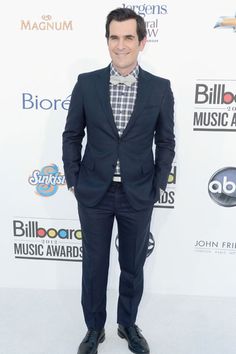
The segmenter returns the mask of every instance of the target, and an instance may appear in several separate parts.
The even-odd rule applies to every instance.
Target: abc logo
[[[228,167],[219,170],[212,176],[209,182],[208,186],[208,190],[209,194],[213,201],[222,206],[227,207],[231,207],[236,206],[236,168],[234,167]]]

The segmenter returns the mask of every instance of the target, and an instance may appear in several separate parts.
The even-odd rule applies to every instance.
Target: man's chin
[[[116,68],[124,70],[125,69],[129,68],[131,66],[128,64],[123,62],[119,62],[117,63],[113,63]]]

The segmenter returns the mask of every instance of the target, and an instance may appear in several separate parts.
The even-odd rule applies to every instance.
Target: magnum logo
[[[40,21],[25,20],[21,20],[20,28],[21,30],[32,31],[72,31],[73,29],[73,25],[72,20],[68,20],[56,21],[52,20],[52,16],[50,15],[43,15]]]

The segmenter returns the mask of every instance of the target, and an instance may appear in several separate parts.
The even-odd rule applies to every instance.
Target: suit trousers
[[[102,200],[94,207],[87,207],[78,202],[79,215],[82,233],[83,258],[82,271],[82,297],[81,301],[86,325],[90,329],[100,330],[104,327],[106,319],[106,298],[111,239],[114,220],[116,217],[117,222],[119,241],[119,261],[120,267],[119,294],[117,314],[117,322],[126,327],[133,326],[136,320],[138,308],[143,292],[143,267],[146,259],[149,237],[150,224],[153,206],[138,211],[132,208],[123,189],[123,184],[118,182],[112,182],[108,190]]]

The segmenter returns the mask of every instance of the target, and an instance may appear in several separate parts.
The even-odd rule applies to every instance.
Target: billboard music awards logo
[[[221,206],[226,207],[231,207],[236,206],[236,167],[227,167],[221,169],[214,173],[212,177],[210,178],[208,186],[208,191],[211,198],[214,202]]]
[[[193,131],[211,131],[236,132],[236,80],[211,80],[197,80],[195,87],[195,93],[194,102],[195,104],[193,118]]]
[[[163,15],[167,15],[168,11],[167,4],[144,4],[122,3],[121,7],[131,9],[144,18],[146,24],[147,34],[147,41],[150,42],[158,42],[159,22],[159,17]]]
[[[28,179],[29,184],[33,186],[35,186],[37,196],[38,195],[44,197],[49,197],[55,195],[55,194],[58,190],[59,186],[63,186],[66,184],[65,177],[64,175],[59,172],[59,169],[57,165],[53,164],[45,166],[40,170],[34,170],[32,174]]]
[[[82,261],[82,236],[81,231],[78,227],[78,220],[53,220],[36,218],[16,217],[12,223],[12,231],[14,243],[14,256],[18,259],[34,259],[47,260],[70,261],[75,261],[79,262]]]
[[[34,95],[30,93],[26,92],[27,93],[22,93],[22,101],[21,99],[22,105],[22,109],[25,110],[46,110],[46,111],[50,110],[57,111],[61,109],[63,110],[68,111],[70,103],[71,95],[70,95],[64,99],[58,98],[50,99],[52,98],[39,97],[39,95]]]
[[[29,20],[29,19],[25,20],[21,20],[20,25],[20,29],[23,31],[72,31],[73,29],[73,24],[72,20],[64,20],[56,21],[53,19],[51,15],[42,15],[40,20],[36,21]]]
[[[221,16],[217,21],[214,27],[214,28],[229,29],[233,29],[234,32],[236,32],[236,14],[233,18],[233,16]]]
[[[172,169],[170,175],[169,173],[168,182],[165,192],[161,195],[160,201],[154,205],[154,208],[169,208],[174,209],[175,205],[175,189],[176,185],[177,169],[175,162],[172,166]]]

